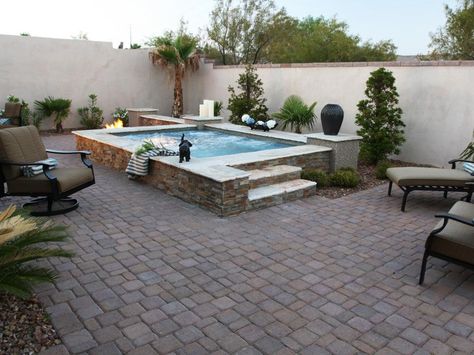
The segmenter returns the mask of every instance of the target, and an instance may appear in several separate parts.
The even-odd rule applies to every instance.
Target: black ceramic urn
[[[324,106],[321,112],[321,120],[323,131],[325,135],[336,135],[338,134],[343,121],[344,116],[344,112],[340,105],[334,104],[328,104]]]

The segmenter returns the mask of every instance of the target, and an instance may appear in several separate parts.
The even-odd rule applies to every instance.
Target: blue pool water
[[[191,156],[202,158],[252,152],[271,149],[286,148],[293,145],[265,139],[252,138],[214,130],[185,130],[183,131],[142,132],[126,133],[117,133],[115,135],[138,141],[151,140],[155,145],[160,146],[161,144],[165,147],[177,151],[180,140],[183,133],[185,134],[185,139],[189,140],[193,145],[191,148]]]

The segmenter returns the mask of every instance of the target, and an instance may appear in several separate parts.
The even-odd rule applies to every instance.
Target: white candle
[[[202,117],[207,117],[208,115],[208,106],[205,104],[200,104],[199,107],[199,116]]]
[[[204,100],[204,104],[207,105],[208,111],[208,117],[214,117],[214,101],[212,100]]]

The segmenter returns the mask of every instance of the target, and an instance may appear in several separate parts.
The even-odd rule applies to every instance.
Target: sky
[[[177,29],[181,18],[187,22],[189,30],[194,33],[203,33],[210,20],[210,14],[215,4],[214,0],[111,0],[18,0],[12,1],[0,0],[2,17],[0,24],[0,34],[17,35],[24,32],[37,37],[70,38],[82,32],[86,34],[89,40],[112,42],[115,47],[123,40],[125,48],[129,46],[131,37],[133,43],[143,44],[149,38],[169,30]],[[335,17],[349,24],[349,33],[359,35],[362,39],[375,41],[391,39],[398,48],[398,55],[413,55],[427,53],[430,40],[429,33],[436,30],[445,23],[444,4],[455,6],[457,0],[274,0],[278,7],[284,7],[291,16],[302,18],[310,15],[315,16]]]

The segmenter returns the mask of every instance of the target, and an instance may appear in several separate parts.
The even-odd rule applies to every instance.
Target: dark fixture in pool
[[[188,162],[190,161],[191,155],[190,151],[190,147],[192,147],[192,143],[185,139],[184,140],[185,136],[186,135],[182,134],[181,139],[181,141],[179,145],[179,163],[182,163],[185,159],[187,163]]]

